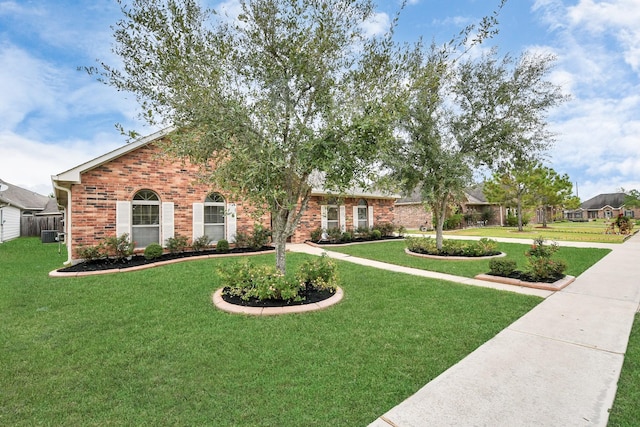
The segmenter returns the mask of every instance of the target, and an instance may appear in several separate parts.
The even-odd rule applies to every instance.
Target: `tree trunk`
[[[523,231],[522,209],[522,199],[520,195],[519,195],[517,199],[517,211],[518,227],[518,231],[521,232]]]
[[[288,237],[282,233],[276,234],[274,231],[272,235],[274,241],[276,260],[276,267],[283,275],[286,274],[286,241]]]
[[[546,212],[547,214],[546,207],[547,206],[543,206],[542,210],[543,228],[546,228],[547,226],[547,217]]]
[[[431,205],[432,211],[434,218],[435,227],[436,231],[436,246],[439,251],[442,250],[443,244],[443,228],[445,219],[448,196],[442,199],[437,201]]]

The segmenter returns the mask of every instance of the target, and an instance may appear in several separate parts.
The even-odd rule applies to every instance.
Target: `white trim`
[[[371,228],[374,226],[374,210],[373,206],[369,205],[367,208],[367,212],[368,216],[367,221],[368,219],[368,227]]]
[[[327,220],[328,212],[328,206],[326,205],[321,205],[321,227],[323,231],[326,231],[327,229],[328,224]]]
[[[356,203],[356,205],[354,205],[352,210],[353,212],[353,216],[352,220],[353,228],[354,232],[358,227],[358,221],[359,223],[358,215],[358,211],[359,207]]]
[[[344,205],[340,205],[339,208],[339,216],[338,220],[339,226],[341,231],[344,232],[346,231],[346,208]]]

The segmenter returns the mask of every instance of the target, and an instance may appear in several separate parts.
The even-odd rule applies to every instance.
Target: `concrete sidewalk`
[[[612,245],[613,251],[577,278],[575,282],[560,291],[546,295],[546,299],[532,310],[404,401],[381,416],[369,425],[374,427],[447,426],[606,426],[609,410],[612,406],[634,316],[640,306],[640,234],[619,245]],[[342,256],[344,260],[377,267],[370,260],[365,264],[354,257]],[[309,253],[319,253],[314,247]]]

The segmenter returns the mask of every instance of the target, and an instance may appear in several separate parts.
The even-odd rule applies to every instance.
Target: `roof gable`
[[[598,210],[608,206],[613,209],[617,209],[623,206],[626,194],[621,192],[619,193],[612,193],[600,194],[580,204],[581,209],[593,210]]]
[[[17,207],[22,210],[43,211],[51,198],[14,185],[0,179],[0,183],[3,184],[1,188],[7,187],[6,189],[0,192],[0,203],[8,204]]]

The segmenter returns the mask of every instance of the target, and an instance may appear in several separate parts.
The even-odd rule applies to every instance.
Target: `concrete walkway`
[[[609,410],[612,406],[634,316],[640,307],[640,233],[621,245],[572,244],[564,241],[561,245],[610,247],[614,250],[561,291],[541,295],[546,299],[532,310],[404,401],[381,416],[369,425],[374,427],[471,426],[606,426]],[[404,268],[329,252],[330,256],[365,265],[448,280],[461,281],[456,276],[442,275]],[[303,245],[291,245],[290,249],[318,254],[322,250]],[[482,285],[469,278],[467,284]]]

